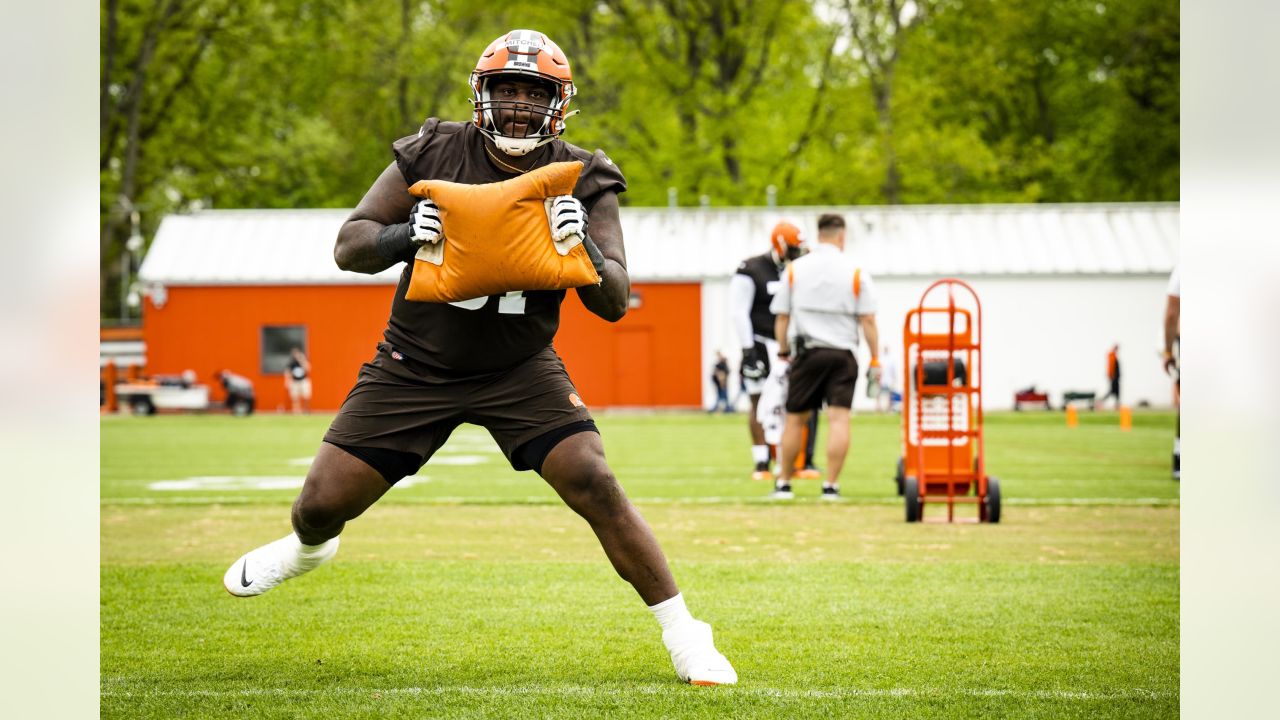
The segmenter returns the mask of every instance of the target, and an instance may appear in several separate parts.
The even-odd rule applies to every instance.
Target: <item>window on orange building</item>
[[[278,325],[276,326],[263,326],[261,330],[261,349],[260,362],[262,374],[281,374],[287,371],[292,349],[296,347],[307,353],[306,325]]]

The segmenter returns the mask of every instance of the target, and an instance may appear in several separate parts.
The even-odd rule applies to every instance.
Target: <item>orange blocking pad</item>
[[[416,254],[406,300],[430,302],[451,302],[517,291],[564,289],[596,284],[600,279],[583,244],[558,243],[553,240],[544,203],[548,198],[572,194],[583,165],[579,161],[553,163],[507,181],[482,184],[467,184],[436,180],[418,181],[408,189],[412,195],[433,200],[438,205],[445,237],[437,244],[424,245]]]

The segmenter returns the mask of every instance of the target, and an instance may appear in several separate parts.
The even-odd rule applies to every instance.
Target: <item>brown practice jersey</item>
[[[751,257],[741,262],[734,274],[743,275],[754,283],[754,295],[750,311],[752,330],[756,336],[775,340],[775,317],[770,310],[770,304],[779,287],[781,268],[770,252],[760,255]]]
[[[550,345],[558,327],[565,290],[520,292],[448,303],[430,303],[405,300],[413,265],[409,263],[402,272],[384,337],[391,346],[416,361],[452,375],[462,376],[496,372],[515,366]],[[515,175],[499,172],[487,157],[482,134],[473,124],[428,118],[418,133],[393,142],[395,160],[407,184],[434,179],[469,184],[481,184],[508,180]],[[554,162],[577,160],[585,164],[573,193],[589,211],[606,192],[622,193],[627,183],[618,168],[600,151],[590,152],[556,139],[539,150],[538,167]]]

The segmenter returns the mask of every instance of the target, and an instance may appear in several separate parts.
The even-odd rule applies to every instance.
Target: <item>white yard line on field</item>
[[[173,697],[196,698],[353,696],[420,696],[467,695],[521,697],[553,696],[599,697],[613,699],[626,694],[653,695],[682,691],[682,686],[662,684],[588,686],[550,684],[544,685],[490,686],[451,686],[429,687],[297,689],[293,688],[249,688],[218,690],[103,690],[100,696],[123,698]],[[741,685],[725,689],[737,695],[790,699],[836,699],[870,697],[911,697],[944,698],[954,696],[977,697],[1006,697],[1018,699],[1091,701],[1139,700],[1161,700],[1177,698],[1177,693],[1139,688],[1100,691],[973,688],[851,688],[796,690]]]

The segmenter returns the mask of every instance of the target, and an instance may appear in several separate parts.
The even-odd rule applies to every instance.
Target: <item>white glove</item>
[[[438,206],[431,199],[423,199],[416,203],[411,213],[409,221],[410,229],[410,239],[415,245],[420,246],[428,243],[435,244],[442,238],[442,225]]]
[[[559,241],[574,235],[585,238],[587,234],[588,219],[585,209],[580,201],[571,195],[552,197],[549,218],[550,230],[554,240]]]

